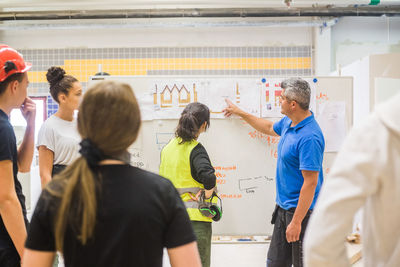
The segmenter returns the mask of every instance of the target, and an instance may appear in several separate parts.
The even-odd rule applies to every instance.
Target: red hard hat
[[[23,56],[14,49],[4,44],[0,44],[0,82],[3,82],[6,78],[15,73],[24,73],[30,69],[31,69],[32,65],[32,64],[24,61]]]

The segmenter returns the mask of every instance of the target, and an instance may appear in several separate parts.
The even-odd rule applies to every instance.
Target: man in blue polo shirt
[[[322,163],[325,144],[322,132],[312,113],[309,109],[311,92],[310,86],[305,80],[298,78],[285,79],[281,84],[282,94],[280,99],[281,107],[281,114],[287,115],[279,121],[275,122],[256,117],[240,109],[230,101],[226,100],[228,106],[224,109],[225,117],[235,114],[241,117],[254,128],[263,133],[274,136],[281,136],[278,146],[278,154],[276,176],[276,207],[272,217],[274,228],[267,259],[267,267],[303,266],[302,259],[302,241],[310,214],[314,206],[323,181]]]

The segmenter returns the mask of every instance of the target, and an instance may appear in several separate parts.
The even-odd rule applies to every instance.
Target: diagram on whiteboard
[[[171,80],[155,82],[152,89],[153,98],[153,103],[155,118],[162,119],[168,119],[179,118],[182,111],[189,103],[198,101],[198,92],[196,87],[196,81]]]
[[[198,101],[205,104],[209,107],[211,118],[225,118],[222,111],[226,106],[225,99],[229,99],[248,112],[256,116],[260,116],[260,88],[261,84],[254,79],[244,79],[232,80],[231,79],[206,79],[192,80],[186,79],[172,80],[156,81],[151,85],[152,103],[153,111],[155,119],[174,119],[179,118],[182,111],[189,103]]]
[[[206,81],[199,91],[199,101],[206,104],[210,108],[211,118],[225,118],[222,111],[227,105],[224,99],[229,99],[241,108],[250,113],[256,116],[260,117],[260,84],[254,79],[240,79],[236,80],[218,79]]]
[[[211,118],[225,118],[222,111],[226,106],[225,98],[234,99],[236,98],[235,89],[235,82],[223,79],[217,79],[219,80],[206,81],[202,81],[201,86],[202,84],[201,91],[199,91],[199,102],[206,104],[210,108]]]
[[[281,112],[281,104],[280,99],[283,93],[283,91],[281,87],[281,83],[282,79],[266,79],[262,78],[262,85],[261,108],[261,117],[265,117],[280,118],[284,116]],[[311,91],[310,106],[310,110],[314,112],[316,109],[316,95],[315,82],[310,78],[303,78],[308,82],[310,86]]]
[[[280,98],[282,94],[281,81],[276,79],[271,79],[273,80],[263,80],[262,92],[261,103],[261,116],[264,117],[281,117],[285,116],[281,113],[281,107]]]
[[[241,108],[247,112],[255,116],[260,117],[261,113],[260,108],[260,93],[262,84],[256,79],[241,79],[236,82],[236,104]]]
[[[264,176],[256,176],[258,177],[244,178],[239,178],[238,183],[239,181],[239,189],[240,191],[244,191],[247,193],[255,193],[255,191],[256,189],[267,185],[268,182],[272,182],[274,179],[275,178]]]
[[[177,85],[175,82],[170,88],[168,84],[162,87],[163,88],[158,88],[156,83],[155,87],[155,91],[153,94],[154,100],[153,105],[160,105],[160,108],[170,108],[174,106],[182,107],[186,107],[186,105],[192,102],[197,102],[197,98],[196,85],[194,82],[191,88],[188,89],[184,84]]]
[[[230,79],[226,78],[202,78],[198,79],[172,79],[151,81],[148,97],[139,99],[144,119],[178,119],[186,106],[192,102],[200,102],[205,104],[210,108],[211,118],[224,118],[223,110],[227,105],[225,100],[229,99],[235,104],[247,112],[255,116],[260,117],[280,118],[284,116],[281,112],[281,103],[280,99],[283,93],[281,86],[282,79],[272,78],[273,79],[245,78]],[[315,85],[311,79],[305,79],[309,82],[311,89],[311,96],[310,109],[315,111],[316,101]]]

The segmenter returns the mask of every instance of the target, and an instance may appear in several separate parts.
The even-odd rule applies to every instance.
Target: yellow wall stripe
[[[65,60],[63,67],[67,73],[75,77],[79,80],[85,82],[98,71],[98,65],[102,64],[102,70],[113,75],[147,75],[147,71],[168,70],[230,70],[239,69],[243,70],[264,69],[268,70],[273,69],[311,69],[311,57],[302,57],[284,58],[280,57],[278,58],[155,58],[133,59],[99,59],[77,60]],[[36,72],[32,71],[29,75],[30,82],[37,83],[47,82],[45,74],[45,71]]]

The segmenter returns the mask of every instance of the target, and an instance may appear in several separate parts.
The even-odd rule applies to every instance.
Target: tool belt
[[[198,201],[190,200],[184,202],[186,208],[198,209],[203,216],[210,218],[214,221],[219,221],[222,217],[223,212],[222,207],[222,199],[218,196],[216,191],[213,192],[210,198],[206,199],[205,196],[205,190],[197,187],[192,188],[181,188],[177,189],[180,195],[188,193],[194,194],[196,195],[200,190],[201,192]],[[215,204],[213,201],[214,198],[218,198]]]

